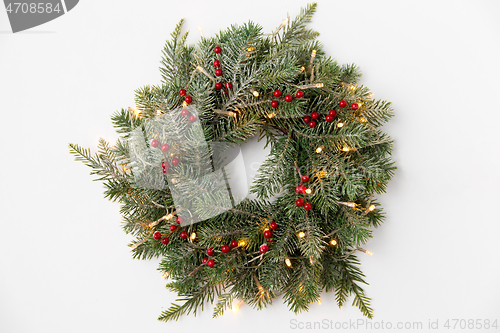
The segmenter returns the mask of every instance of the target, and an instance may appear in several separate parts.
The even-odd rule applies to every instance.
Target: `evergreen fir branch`
[[[234,298],[233,293],[229,292],[223,294],[218,297],[218,300],[214,308],[212,318],[216,318],[222,316],[227,308],[232,306],[233,300],[234,302]]]

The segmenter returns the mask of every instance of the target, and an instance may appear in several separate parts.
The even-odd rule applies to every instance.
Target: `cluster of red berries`
[[[275,240],[271,238],[274,236],[272,231],[278,228],[278,224],[276,222],[272,222],[270,225],[270,227],[272,230],[267,229],[268,230],[265,230],[263,234],[267,241],[267,242],[271,243],[271,244],[275,242]],[[267,252],[269,249],[269,247],[267,243],[263,243],[259,248],[259,252],[263,254]]]
[[[169,171],[170,164],[167,160],[167,156],[166,153],[169,151],[170,147],[168,144],[164,144],[160,146],[160,142],[156,139],[152,139],[150,143],[151,146],[155,148],[160,148],[164,155],[165,160],[162,164],[163,173],[168,175]],[[178,165],[179,161],[177,158],[172,158],[172,163],[174,166]]]
[[[301,184],[295,187],[295,192],[299,194],[305,194],[307,189],[306,188],[303,184],[309,181],[309,176],[307,175],[302,175],[301,178]],[[312,205],[309,203],[305,202],[305,199],[301,198],[300,198],[296,200],[296,205],[299,207],[304,207],[305,210],[308,211],[312,209]]]
[[[231,249],[237,247],[238,245],[238,241],[234,240],[232,240],[229,245],[226,244],[222,245],[221,250],[222,253],[226,253],[230,252]],[[210,267],[214,267],[215,263],[214,259],[210,259],[206,257],[202,259],[202,263],[205,264]],[[214,255],[215,252],[213,248],[209,248],[205,251],[209,257]]]
[[[158,231],[157,231],[153,234],[153,238],[158,241],[161,241],[166,246],[169,242],[169,237],[178,229],[177,225],[173,224],[171,225],[170,226],[170,231],[172,231],[168,234],[162,234]],[[188,235],[186,231],[182,231],[180,234],[180,238],[185,239],[189,236]],[[181,224],[184,220],[183,218],[178,216],[176,219],[176,224]]]
[[[192,104],[192,97],[188,95],[187,96],[187,91],[184,89],[180,89],[179,91],[179,95],[184,97],[184,101],[189,105],[191,102]]]
[[[214,59],[213,65],[216,69],[215,71],[215,75],[219,77],[222,76],[223,72],[222,72],[220,60],[216,59],[215,61]],[[226,90],[223,91],[225,95],[227,95],[227,91],[233,88],[233,84],[231,82],[227,82],[225,86],[227,90]],[[220,81],[215,83],[215,89],[217,90],[221,90],[224,86],[222,82],[221,83]],[[222,50],[221,51],[221,47],[217,46],[213,49],[216,54],[220,54]]]
[[[289,94],[286,94],[284,98],[286,102],[292,102],[293,98],[293,96]],[[273,94],[274,96],[274,97],[278,98],[282,96],[282,91],[278,90],[275,90]],[[271,106],[274,108],[277,108],[279,104],[280,103],[276,100],[272,100],[271,102]],[[298,98],[302,98],[303,96],[303,92],[300,90],[296,92],[296,97]]]
[[[303,119],[304,122],[309,125],[310,129],[316,126],[317,125],[316,121],[319,117],[319,113],[318,112],[314,112],[309,116],[305,116]],[[328,122],[332,122],[336,116],[337,115],[337,111],[333,109],[329,111],[330,112],[326,115],[325,120]],[[340,108],[343,108],[347,106],[347,102],[345,100],[341,100],[339,103]],[[360,106],[356,103],[352,103],[351,105],[351,109],[353,110],[357,110]]]

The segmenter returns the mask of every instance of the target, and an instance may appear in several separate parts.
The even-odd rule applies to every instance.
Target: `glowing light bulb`
[[[169,275],[169,272],[165,272],[162,274],[162,278],[164,279],[167,279]]]
[[[318,154],[322,152],[322,147],[318,147],[317,149],[316,147],[316,153],[318,153]]]
[[[308,188],[308,189],[305,190],[306,195],[307,194],[311,194],[312,192],[312,190]]]
[[[313,265],[316,261],[311,258],[310,259],[310,264]]]
[[[141,112],[136,108],[128,107],[130,108],[128,108],[130,112],[132,112],[135,117],[139,117]]]
[[[365,253],[368,255],[372,255],[373,253],[371,251],[367,250],[365,250]]]
[[[184,107],[188,106],[188,103],[185,101],[184,100],[182,104]]]
[[[337,241],[334,239],[333,238],[330,242],[331,245],[333,246],[337,245]]]
[[[303,66],[301,66],[300,69],[303,73],[305,71],[305,67]]]
[[[259,97],[259,92],[255,90],[253,90],[252,93],[254,97]]]
[[[320,306],[322,303],[321,297],[320,296],[317,300],[317,302]]]
[[[376,207],[375,205],[370,205],[368,209],[370,211],[374,211]]]
[[[305,233],[301,231],[301,232],[298,233],[298,237],[300,238],[304,238],[305,237]]]
[[[350,150],[350,148],[346,146],[345,145],[342,149],[342,151],[347,152],[351,151]]]
[[[321,88],[324,87],[324,83],[319,83],[315,84],[316,89],[317,88]]]
[[[161,115],[162,114],[162,110],[157,110],[156,112],[157,116]]]
[[[285,265],[286,263],[287,267],[291,267],[292,265],[291,260],[288,258],[285,259]]]
[[[190,236],[190,238],[192,241],[196,239],[196,235],[197,236],[195,232],[193,232]]]
[[[172,153],[170,153],[170,157],[173,157],[175,155]]]
[[[202,37],[204,37],[203,32],[203,31],[200,25],[198,25],[198,29],[201,36]]]
[[[367,97],[365,98],[371,98],[375,95],[373,94],[375,93],[371,92],[365,96]]]
[[[312,50],[311,57],[314,58],[316,56],[317,50],[313,49],[315,50]]]
[[[238,246],[242,247],[242,246],[246,245],[246,241],[245,240],[241,240],[238,242]]]
[[[338,124],[337,122],[337,127],[340,128],[341,128],[345,125],[344,124],[343,122],[339,122]]]
[[[274,113],[269,114],[268,117],[270,118],[272,118],[277,115],[273,112]]]

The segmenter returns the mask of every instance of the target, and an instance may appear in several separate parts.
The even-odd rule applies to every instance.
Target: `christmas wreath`
[[[168,282],[166,287],[179,295],[179,300],[159,316],[161,321],[177,320],[182,314],[197,313],[206,302],[215,303],[213,316],[217,317],[229,308],[236,308],[243,302],[258,309],[264,308],[280,295],[293,313],[308,310],[311,303],[319,301],[322,291],[333,291],[340,308],[352,294],[354,303],[367,318],[372,318],[373,311],[361,285],[365,283],[355,252],[372,253],[361,247],[372,237],[372,229],[382,223],[384,215],[373,195],[383,193],[396,168],[391,158],[392,140],[379,128],[392,117],[391,103],[374,99],[369,89],[357,84],[361,75],[356,65],[340,65],[325,54],[317,40],[318,32],[305,28],[317,7],[311,3],[293,20],[286,18],[271,34],[263,34],[261,27],[253,22],[231,27],[210,38],[202,37],[196,46],[186,44],[187,33],[181,34],[182,19],[164,46],[161,71],[163,84],[136,89],[136,107],[120,110],[112,116],[112,121],[121,137],[113,147],[101,138],[97,154],[72,143],[69,148],[78,161],[85,162],[105,185],[105,197],[120,202],[124,230],[135,237],[130,245],[134,258],[161,258],[159,269]],[[232,177],[225,154],[257,135],[270,146],[270,154],[260,168],[250,190],[256,199],[238,198],[230,184]]]

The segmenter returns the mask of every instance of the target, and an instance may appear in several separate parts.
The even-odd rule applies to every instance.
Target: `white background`
[[[56,20],[24,32],[12,35],[5,10],[0,9],[0,103],[1,113],[0,288],[0,332],[227,332],[296,331],[290,320],[346,322],[363,318],[356,308],[348,305],[339,311],[331,294],[323,294],[323,305],[314,304],[309,312],[295,316],[279,301],[263,312],[245,306],[236,314],[230,312],[220,319],[211,319],[211,307],[201,315],[166,324],[155,319],[177,296],[163,289],[165,283],[156,269],[158,261],[133,261],[127,245],[131,238],[122,231],[118,204],[103,200],[101,183],[91,181],[88,168],[74,161],[67,148],[69,141],[95,149],[99,137],[116,140],[109,117],[115,110],[133,105],[134,88],[161,82],[158,69],[162,46],[180,18],[186,17],[185,28],[191,31],[190,43],[199,40],[198,24],[208,36],[229,25],[252,20],[261,24],[268,33],[277,27],[288,12],[293,18],[306,1],[135,1],[86,1],[81,1],[72,11]],[[395,154],[398,170],[385,195],[379,197],[387,213],[387,222],[375,232],[367,246],[375,255],[360,255],[368,281],[367,294],[373,298],[374,323],[422,322],[426,332],[429,320],[439,320],[440,332],[447,318],[500,320],[499,198],[499,114],[500,1],[325,1],[320,2],[311,27],[319,31],[327,53],[342,63],[357,63],[364,73],[362,83],[374,91],[375,97],[392,101],[397,116],[383,128],[395,139]],[[255,142],[244,148],[248,164],[266,157]]]

